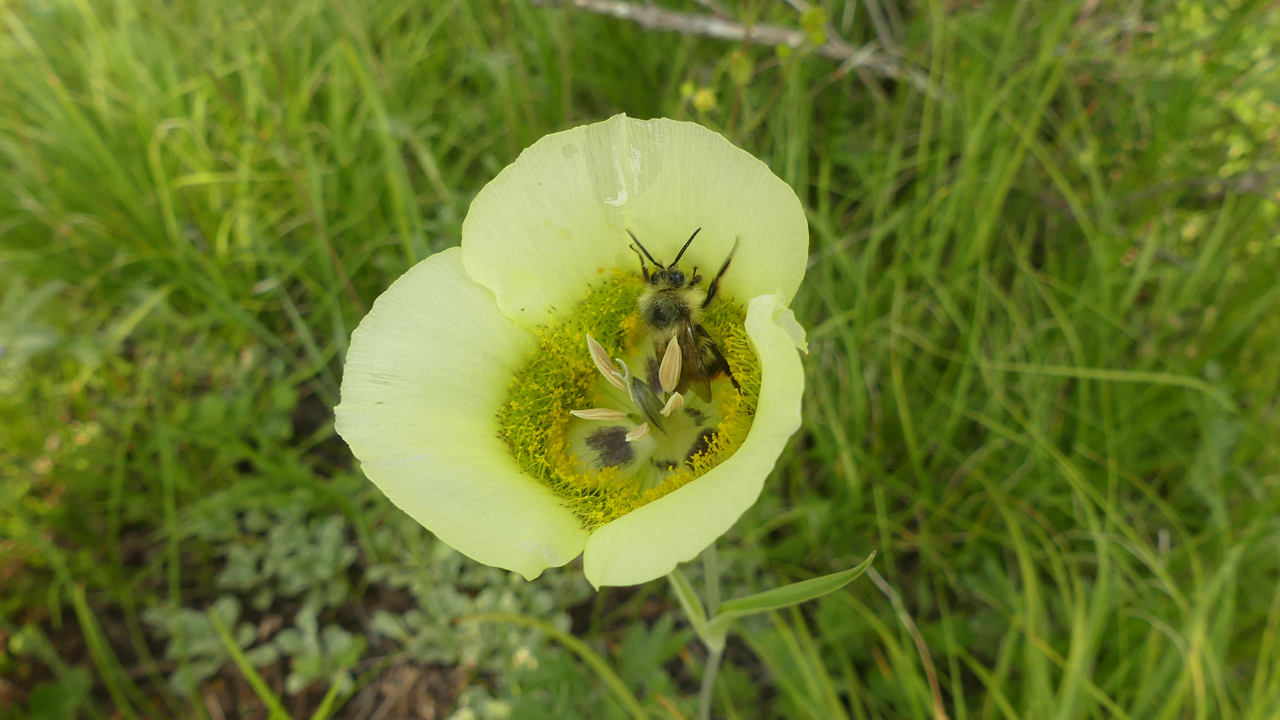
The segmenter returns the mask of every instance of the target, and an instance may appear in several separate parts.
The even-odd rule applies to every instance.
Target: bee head
[[[630,230],[626,230],[634,242],[632,249],[636,251],[638,256],[642,252],[641,263],[642,269],[650,285],[657,287],[676,288],[684,288],[687,279],[685,274],[676,267],[690,245],[702,228],[697,228],[684,244],[674,260],[668,265],[664,265],[656,261],[653,257]],[[650,273],[643,264],[645,257],[658,268]]]
[[[671,267],[653,271],[650,275],[649,281],[651,285],[661,288],[674,288],[678,289],[684,287],[687,279],[684,273],[677,268]]]

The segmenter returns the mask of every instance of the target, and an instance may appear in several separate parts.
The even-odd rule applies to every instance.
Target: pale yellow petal
[[[779,293],[789,302],[804,275],[808,252],[808,226],[797,195],[761,162],[714,132],[695,124],[668,120],[639,121],[619,115],[604,122],[546,136],[525,151],[476,196],[463,227],[463,253],[468,274],[494,291],[502,311],[523,325],[544,323],[572,306],[590,286],[617,268],[639,273],[639,261],[629,249],[629,228],[660,263],[670,263],[695,229],[703,228],[679,265],[688,272],[696,265],[707,286],[739,237],[739,250],[720,284],[720,292],[741,302],[758,295]]]
[[[353,335],[343,377],[340,405],[335,409],[337,430],[351,447],[366,475],[399,507],[446,543],[479,562],[516,571],[528,578],[537,577],[546,567],[564,564],[582,551],[587,534],[576,517],[542,484],[520,471],[493,423],[513,375],[534,347],[534,339],[499,312],[489,291],[465,275],[461,250],[453,249],[436,254],[413,267],[380,296]]]
[[[781,306],[775,312],[775,321],[789,336],[797,348],[807,355],[809,351],[805,330],[796,319],[794,313],[789,307]]]

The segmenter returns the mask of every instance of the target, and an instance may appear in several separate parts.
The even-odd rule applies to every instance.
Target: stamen
[[[615,370],[608,354],[602,346],[588,334],[586,337],[590,355],[596,367],[608,381],[620,390],[628,390],[621,375]]]
[[[610,421],[626,420],[627,414],[624,412],[608,408],[593,408],[591,409],[570,411],[571,415],[587,420]]]
[[[679,393],[674,391],[668,399],[666,403],[660,412],[661,416],[668,417],[673,412],[684,406],[684,397]]]
[[[679,382],[682,368],[682,353],[677,339],[674,335],[667,345],[659,370],[659,379],[664,392],[672,392]]]
[[[634,429],[626,434],[625,438],[627,442],[636,442],[648,436],[649,432],[649,427],[648,423],[642,423]]]

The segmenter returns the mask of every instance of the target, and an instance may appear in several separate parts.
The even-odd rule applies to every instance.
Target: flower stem
[[[699,700],[699,720],[711,720],[711,708],[715,683],[724,648],[709,649],[709,653],[701,684]]]
[[[723,642],[717,647],[708,647],[708,656],[702,679],[699,698],[699,720],[711,720],[711,709],[715,683],[724,649]],[[720,600],[720,581],[716,544],[714,541],[703,551],[704,575],[706,598],[706,609],[708,618],[713,618],[718,611]]]
[[[714,541],[703,551],[704,577],[706,588],[706,611],[709,619],[717,614],[720,601],[720,592],[719,571],[716,545]]]

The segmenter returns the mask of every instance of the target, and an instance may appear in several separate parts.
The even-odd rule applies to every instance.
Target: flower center
[[[731,301],[720,301],[698,319],[725,358],[737,386],[724,374],[711,380],[709,400],[690,387],[682,392],[676,390],[681,373],[679,345],[659,345],[641,320],[637,305],[645,284],[633,273],[618,271],[592,289],[561,321],[538,328],[539,346],[511,382],[508,398],[497,415],[499,432],[522,469],[548,485],[591,530],[678,489],[723,462],[741,446],[751,428],[760,389],[760,366],[744,329],[745,309]]]

